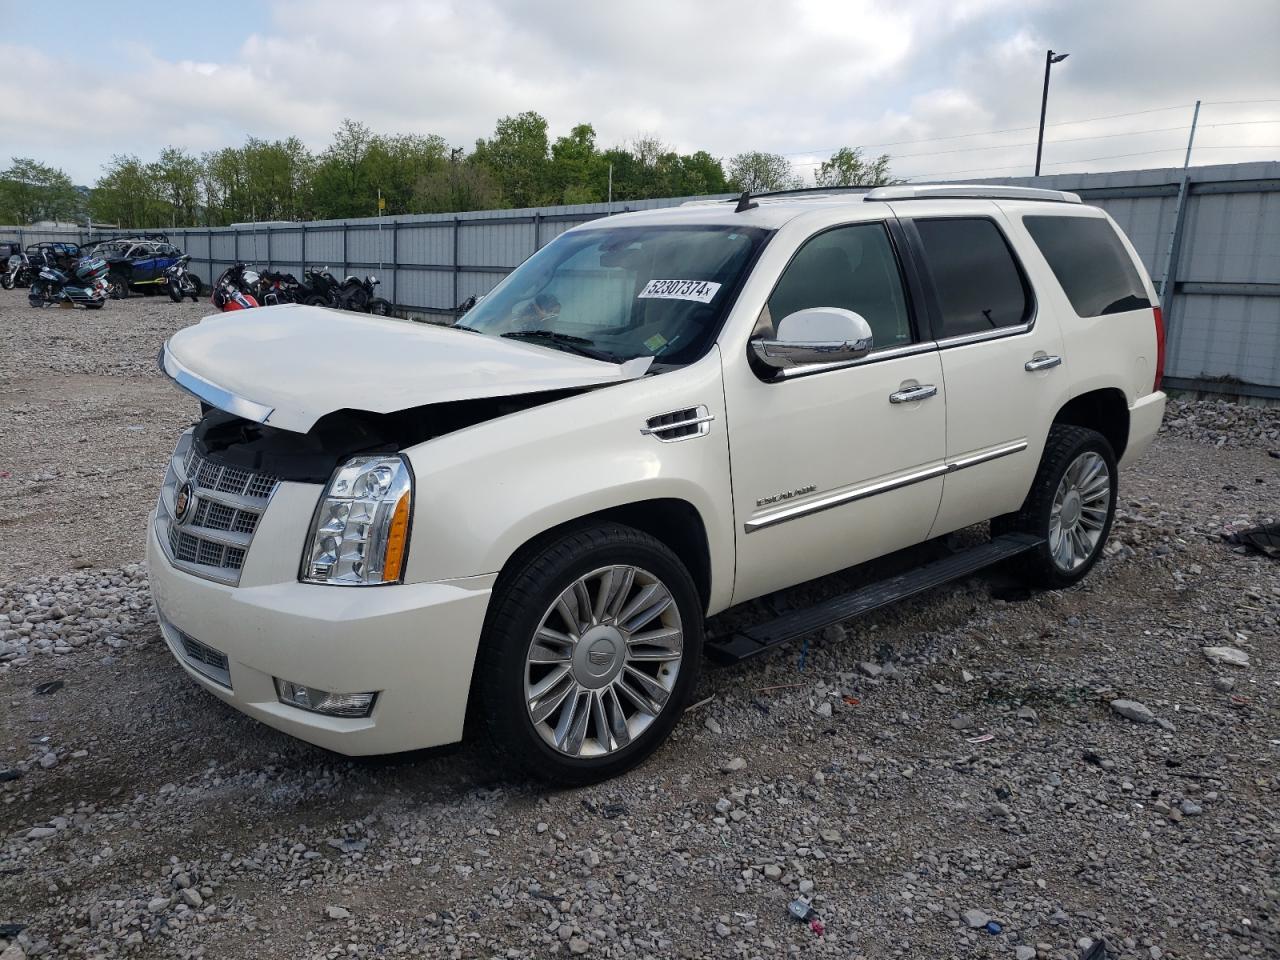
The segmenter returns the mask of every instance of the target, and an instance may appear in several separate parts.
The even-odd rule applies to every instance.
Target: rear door
[[[1037,300],[1031,281],[1009,238],[1010,225],[996,203],[965,203],[960,213],[954,201],[914,201],[894,205],[911,240],[925,283],[934,338],[938,346],[947,397],[946,454],[947,466],[942,501],[931,535],[936,536],[1018,509],[1031,487],[1051,422],[1067,398],[1068,382],[1063,365],[1063,337],[1055,313]]]

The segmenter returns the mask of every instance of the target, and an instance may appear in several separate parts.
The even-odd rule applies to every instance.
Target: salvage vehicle
[[[94,254],[104,259],[109,265],[108,285],[111,299],[126,299],[132,289],[153,294],[168,283],[167,271],[184,254],[165,240],[129,238],[121,238],[98,243],[93,249]]]
[[[172,336],[161,353],[163,372],[201,401],[203,417],[179,439],[147,530],[151,583],[163,635],[180,666],[207,691],[271,726],[346,755],[384,753],[440,745],[482,733],[511,765],[558,783],[590,783],[633,767],[663,743],[688,703],[704,655],[732,662],[1006,560],[1041,587],[1070,587],[1099,559],[1114,517],[1119,472],[1147,451],[1162,421],[1164,336],[1157,296],[1132,246],[1106,214],[1068,193],[1015,187],[914,185],[697,203],[615,216],[570,229],[520,265],[453,327],[407,324],[293,304],[207,319]],[[736,605],[972,526],[981,541],[884,580],[753,625],[706,636],[707,618]]]

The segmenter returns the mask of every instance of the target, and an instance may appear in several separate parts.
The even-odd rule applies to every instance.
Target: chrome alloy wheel
[[[1106,461],[1097,452],[1087,451],[1076,458],[1067,468],[1054,495],[1049,521],[1049,547],[1055,566],[1064,573],[1069,573],[1088,561],[1097,548],[1107,519],[1111,495],[1110,473]]]
[[[525,696],[529,716],[542,739],[562,754],[574,757],[603,757],[625,748],[649,727],[666,706],[677,679],[683,656],[683,631],[678,605],[668,588],[654,575],[634,565],[613,565],[594,570],[573,582],[546,611],[527,649],[525,675]]]

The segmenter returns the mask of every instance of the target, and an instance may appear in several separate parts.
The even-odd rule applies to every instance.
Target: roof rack
[[[1016,199],[1071,203],[1082,203],[1079,194],[1063,191],[1014,186],[982,185],[940,185],[907,185],[878,187],[867,193],[864,199],[870,201],[882,201],[928,199]]]

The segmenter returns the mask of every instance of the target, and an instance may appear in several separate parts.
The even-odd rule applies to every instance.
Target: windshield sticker
[[[655,334],[644,341],[644,345],[653,353],[656,353],[668,343],[667,339],[660,334]]]
[[[655,279],[648,282],[636,297],[643,298],[688,300],[708,304],[716,295],[722,284],[710,281],[688,280],[663,280]]]

